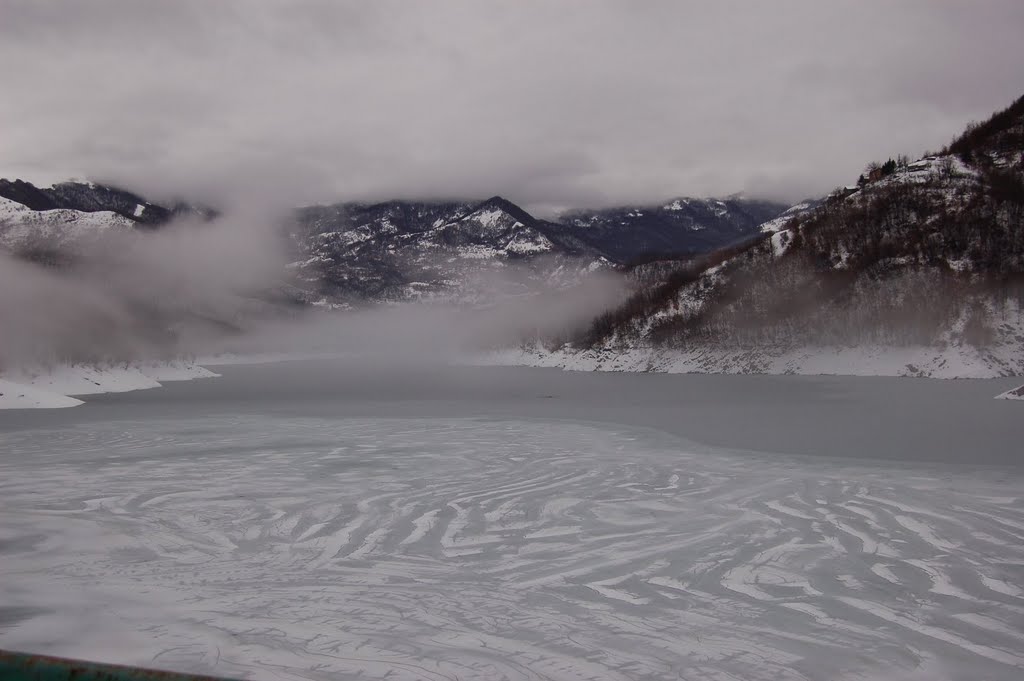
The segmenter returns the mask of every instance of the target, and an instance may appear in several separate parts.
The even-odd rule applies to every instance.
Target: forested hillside
[[[914,162],[901,158],[871,164],[854,186],[838,189],[818,205],[787,220],[775,220],[766,232],[738,246],[694,259],[645,263],[632,270],[636,293],[623,306],[600,317],[586,330],[571,338],[545,339],[547,348],[564,352],[598,350],[610,354],[645,350],[748,358],[747,368],[758,371],[775,358],[811,347],[929,347],[945,353],[952,345],[983,356],[998,373],[1020,373],[1024,300],[1024,102],[1024,97],[983,123],[972,125],[945,149]],[[717,369],[711,359],[704,368]]]

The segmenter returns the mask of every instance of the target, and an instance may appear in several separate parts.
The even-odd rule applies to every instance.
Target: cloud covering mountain
[[[495,2],[280,2],[105,0],[87,3],[0,0],[0,57],[7,66],[0,75],[0,176],[52,180],[76,173],[151,195],[168,192],[205,199],[233,191],[272,193],[282,203],[399,198],[473,198],[500,193],[533,211],[657,202],[673,196],[726,195],[736,191],[791,200],[821,194],[860,171],[864,159],[900,151],[915,155],[948,142],[948,132],[986,114],[1022,88],[1024,6],[1016,0],[910,0],[906,2],[787,0],[783,2]]]

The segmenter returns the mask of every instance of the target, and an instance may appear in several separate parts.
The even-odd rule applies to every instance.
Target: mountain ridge
[[[615,269],[639,258],[692,256],[757,232],[761,217],[774,216],[786,208],[782,205],[731,197],[724,200],[681,198],[668,205],[697,207],[658,212],[660,208],[643,206],[575,212],[573,219],[557,221],[538,218],[508,199],[498,195],[479,201],[421,201],[345,202],[296,207],[287,224],[293,256],[288,270],[298,278],[299,300],[326,305],[349,305],[388,301],[458,298],[458,281],[468,278],[480,281],[486,260],[497,269],[513,264],[538,286],[544,282],[559,286],[577,280],[580,273],[598,268]],[[206,220],[217,217],[217,211],[181,202],[165,206],[125,190],[91,183],[67,182],[41,188],[21,180],[0,180],[0,197],[22,205],[34,212],[14,211],[0,219],[0,245],[37,261],[66,262],[70,256],[52,251],[68,250],[86,236],[75,223],[117,227],[158,228],[183,215]],[[544,269],[564,273],[567,267],[575,272],[563,282],[555,280]],[[452,267],[440,267],[436,259],[447,259]],[[552,257],[557,263],[534,266]]]

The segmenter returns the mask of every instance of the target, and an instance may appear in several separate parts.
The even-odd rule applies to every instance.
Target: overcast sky
[[[1006,106],[1024,91],[1024,0],[772,0],[686,2],[549,0],[393,2],[164,0],[0,0],[0,175],[47,181],[73,175],[117,182],[151,194],[216,195],[236,191],[293,203],[347,199],[504,196],[536,210],[655,201],[678,195],[724,195],[737,192],[794,200],[852,182],[867,162],[899,153],[915,156],[943,145],[968,122]]]

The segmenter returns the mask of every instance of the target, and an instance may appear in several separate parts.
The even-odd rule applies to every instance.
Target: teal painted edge
[[[115,665],[0,650],[0,681],[231,681],[225,678],[146,669],[128,666]]]

